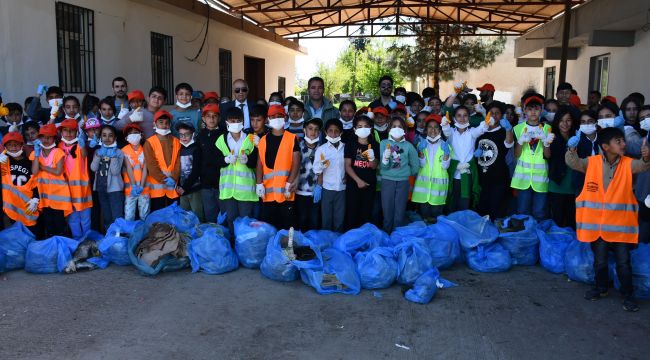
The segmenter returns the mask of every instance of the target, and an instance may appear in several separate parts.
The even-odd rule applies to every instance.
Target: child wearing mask
[[[174,136],[178,136],[176,129],[179,123],[190,123],[194,129],[198,129],[200,125],[201,114],[199,109],[192,106],[192,98],[193,88],[187,83],[180,83],[175,88],[176,101],[175,106],[171,111],[173,117],[171,126]]]
[[[74,119],[78,123],[82,121],[82,118],[80,112],[80,103],[78,98],[74,96],[70,95],[63,98],[63,109],[64,115],[63,119]],[[61,122],[55,122],[55,124]]]
[[[100,144],[100,134],[101,122],[96,118],[92,117],[90,118],[86,118],[83,127],[87,139],[86,150],[88,159],[92,159],[96,150],[97,150]],[[98,231],[101,231],[101,206],[93,206],[91,209],[91,229]],[[95,173],[90,168],[92,161],[86,163],[88,163],[89,184],[93,184]],[[99,204],[99,199],[97,191],[92,190],[92,198],[93,204]]]
[[[191,123],[179,122],[176,131],[178,133],[179,139],[182,146],[180,153],[180,180],[176,190],[180,197],[180,206],[185,210],[190,210],[199,218],[200,222],[205,222],[200,190],[199,176],[201,171],[200,167],[202,162],[201,155],[201,150],[198,144],[194,140],[195,129]]]
[[[217,161],[219,155],[219,151],[215,144],[222,132],[218,127],[220,116],[220,109],[218,104],[209,103],[203,107],[202,116],[203,127],[199,132],[197,136],[197,141],[201,150],[201,157],[202,163],[200,167],[201,196],[203,207],[204,216],[207,222],[215,223],[218,221],[219,209],[219,190],[220,172]]]
[[[419,160],[417,151],[413,145],[405,139],[405,134],[406,125],[403,119],[395,118],[390,122],[389,138],[381,141],[379,149],[382,149],[381,168],[381,197],[383,213],[384,213],[383,226],[384,231],[390,233],[397,227],[404,225],[406,220],[405,213],[408,200],[409,188],[409,176],[417,176],[419,169]]]
[[[313,193],[322,193],[321,202],[321,210],[322,228],[326,230],[342,233],[344,228],[345,210],[345,191],[346,187],[345,176],[345,168],[344,151],[345,147],[341,140],[341,135],[343,131],[343,126],[340,120],[336,119],[331,119],[325,125],[326,143],[318,147],[316,151],[313,166],[314,173],[319,175],[318,184]],[[313,200],[317,201],[316,195]]]
[[[8,132],[16,132],[21,133],[23,124],[23,110],[21,105],[17,103],[7,103],[6,107],[8,114],[4,117],[7,125],[1,128],[0,133],[5,136]]]
[[[343,126],[343,132],[341,136],[344,144],[353,141],[354,133],[354,123],[355,114],[357,110],[356,104],[351,100],[344,100],[339,104],[340,120]]]
[[[344,153],[345,159],[346,185],[346,229],[356,228],[372,220],[372,210],[374,206],[376,191],[376,171],[379,155],[379,143],[375,142],[371,135],[373,123],[371,119],[365,115],[360,115],[354,119],[354,134],[349,143],[346,144]]]
[[[177,201],[179,196],[175,189],[180,176],[180,151],[181,145],[177,138],[172,137],[170,127],[172,119],[172,115],[165,110],[159,110],[154,114],[155,134],[146,140],[144,147],[145,159],[148,171],[147,182],[149,186],[150,196],[150,209],[152,212],[166,207]]]
[[[451,149],[448,143],[442,139],[442,130],[440,126],[443,117],[433,114],[427,117],[426,122],[426,138],[418,145],[418,152],[420,163],[420,168],[415,182],[411,202],[420,204],[420,212],[424,220],[428,223],[435,223],[438,216],[442,214],[446,202],[449,185],[449,175],[447,170],[451,161]]]
[[[304,112],[304,104],[297,100],[293,100],[289,103],[288,110],[288,121],[286,126],[286,130],[297,136],[301,140],[304,136],[304,131],[303,133],[304,125],[304,120],[303,116]]]
[[[26,154],[24,154],[28,157],[34,149],[34,142],[38,139],[38,135],[40,126],[36,121],[29,121],[25,122],[22,128],[22,134],[25,141],[23,148]]]
[[[322,122],[320,118],[312,118],[304,123],[304,136],[300,143],[301,163],[296,194],[296,208],[298,216],[298,228],[303,232],[320,228],[320,201],[323,189],[319,188],[320,193],[316,194],[315,189],[318,184],[318,175],[314,173],[313,165],[315,158],[315,153],[320,141],[321,136]]]
[[[576,131],[578,120],[573,118],[573,113],[567,105],[559,107],[551,124],[552,131],[555,135],[555,139],[550,147],[551,155],[549,162],[549,187],[548,192],[550,217],[559,227],[570,227],[575,228],[575,192],[572,181],[576,173],[566,165],[565,158],[567,143]]]
[[[101,100],[99,104],[99,111],[101,115],[101,125],[109,125],[114,126],[119,119],[115,115],[115,107],[114,100],[112,97],[108,97]]]
[[[142,136],[143,132],[138,124],[132,123],[125,126],[123,132],[128,144],[123,147],[122,151],[125,157],[123,175],[125,200],[124,213],[125,220],[132,221],[136,219],[136,208],[138,211],[138,219],[145,219],[149,213],[150,202],[149,191],[146,181],[148,174],[144,153],[142,145],[143,141]]]

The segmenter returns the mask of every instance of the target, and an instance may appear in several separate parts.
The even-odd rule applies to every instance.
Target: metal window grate
[[[174,99],[173,60],[173,37],[162,34],[151,32],[151,52],[152,86],[159,86],[164,88],[167,92],[167,104],[172,104]]]
[[[278,77],[278,87],[277,91],[281,93],[283,97],[286,97],[286,79],[287,78],[279,76],[281,77]]]
[[[221,97],[222,96],[232,97],[232,54],[230,50],[223,49],[219,49],[219,77]]]
[[[59,85],[65,93],[94,93],[96,89],[95,60],[94,17],[94,11],[77,6],[57,1],[55,9],[56,13],[57,48],[59,79]]]

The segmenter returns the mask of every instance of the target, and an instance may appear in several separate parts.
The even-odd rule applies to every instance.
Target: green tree
[[[323,78],[325,91],[324,95],[330,99],[332,99],[335,94],[341,93],[342,87],[348,77],[348,73],[346,68],[338,64],[333,65],[329,65],[322,63],[318,63],[316,71],[314,75]]]

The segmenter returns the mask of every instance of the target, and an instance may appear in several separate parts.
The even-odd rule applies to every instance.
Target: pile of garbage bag
[[[25,268],[25,257],[28,246],[35,238],[31,231],[20,222],[17,222],[4,230],[0,231],[0,255],[3,259],[4,271],[20,269]]]
[[[235,243],[235,250],[242,266],[254,269],[259,268],[266,254],[267,244],[275,235],[277,230],[270,224],[247,217],[239,218],[234,221]]]
[[[539,239],[537,233],[537,222],[532,216],[522,215],[513,215],[503,219],[497,219],[495,222],[499,231],[499,235],[497,241],[509,252],[512,261],[512,265],[534,265],[538,262],[539,254]]]
[[[122,266],[127,265],[131,265],[131,260],[129,256],[128,245],[129,239],[137,227],[143,223],[142,221],[128,221],[123,218],[118,218],[108,229],[104,238],[98,243],[98,248],[102,255],[102,258],[111,263]]]

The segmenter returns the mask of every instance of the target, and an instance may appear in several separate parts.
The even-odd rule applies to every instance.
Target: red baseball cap
[[[126,136],[130,131],[135,129],[136,130],[141,133],[143,133],[143,131],[141,127],[138,124],[134,123],[130,123],[126,125],[123,130],[123,134]]]
[[[532,102],[536,103],[540,105],[544,104],[544,100],[541,97],[533,95],[525,99],[524,103],[524,107],[528,106],[528,104]]]
[[[388,110],[384,107],[383,106],[379,106],[372,109],[372,111],[373,114],[381,114],[386,117],[389,116]]]
[[[214,99],[218,101],[219,99],[218,93],[216,92],[210,91],[205,93],[202,100],[205,101],[206,101],[209,99]]]
[[[398,103],[395,109],[392,110],[395,111],[401,111],[405,113],[407,112],[406,106],[404,104],[400,103]]]
[[[569,103],[575,107],[580,107],[581,103],[582,103],[580,98],[579,97],[578,95],[572,94],[569,99]],[[613,103],[616,104],[616,100],[614,97],[610,97],[613,98]]]
[[[267,114],[268,117],[280,114],[284,116],[286,116],[286,113],[284,109],[281,105],[273,105],[269,107]]]
[[[608,101],[614,104],[617,104],[617,100],[616,97],[609,95],[602,98],[601,102]]]
[[[168,111],[164,110],[158,110],[154,115],[154,122],[163,117],[167,118],[171,121],[173,118],[173,117]]]
[[[57,135],[57,129],[55,125],[53,124],[46,124],[41,127],[39,131],[39,136],[51,136],[53,137]]]
[[[129,102],[133,100],[145,100],[145,96],[143,92],[139,90],[134,90],[130,92],[129,92],[127,96]]]
[[[80,127],[79,126],[76,120],[71,118],[68,118],[61,122],[59,126],[61,128],[66,128],[76,130]]]
[[[213,112],[218,114],[220,113],[220,109],[218,105],[219,104],[208,104],[203,107],[202,112],[203,113],[209,112]]]
[[[9,132],[5,135],[4,136],[2,140],[2,144],[5,145],[9,142],[12,141],[16,141],[20,143],[24,144],[24,139],[22,135],[18,132],[12,131],[13,132]]]
[[[442,118],[440,115],[436,114],[429,114],[425,119],[425,123],[427,123],[431,121],[435,121],[436,123],[441,124]]]
[[[487,83],[482,86],[477,88],[477,90],[482,91],[488,91],[495,92],[495,88],[492,84],[488,83]]]

